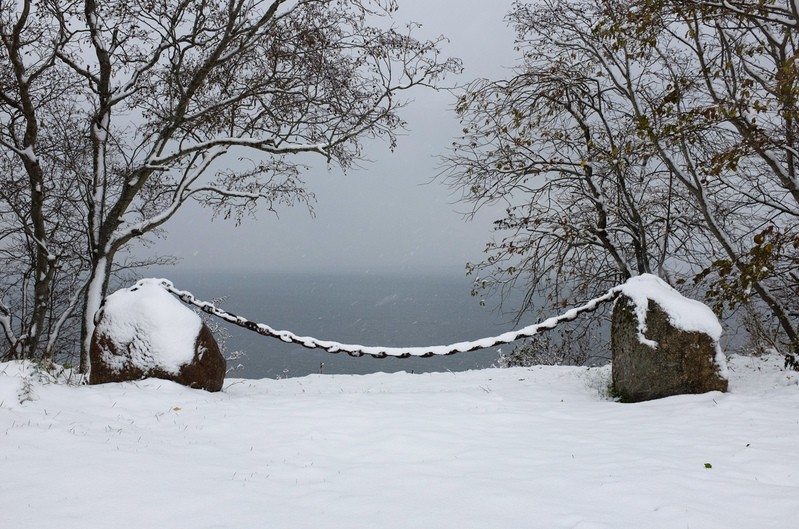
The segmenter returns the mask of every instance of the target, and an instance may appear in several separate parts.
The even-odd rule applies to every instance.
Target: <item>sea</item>
[[[403,347],[449,344],[497,335],[514,329],[512,316],[499,310],[496,300],[481,305],[479,298],[471,295],[471,280],[464,275],[432,274],[265,272],[188,271],[175,268],[159,271],[157,276],[169,278],[176,286],[237,315],[279,330],[289,330],[296,334],[343,343]],[[304,376],[310,374],[359,374],[403,371],[412,373],[458,371],[496,366],[501,350],[509,351],[514,345],[508,345],[452,355],[427,358],[395,358],[351,357],[345,353],[333,354],[286,343],[226,323],[216,334],[228,359],[228,377],[249,378],[279,378]]]

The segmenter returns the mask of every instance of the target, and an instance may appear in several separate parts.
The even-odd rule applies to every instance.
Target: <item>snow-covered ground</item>
[[[535,367],[432,374],[321,375],[280,380],[228,380],[222,393],[211,394],[159,380],[79,387],[42,382],[20,363],[0,363],[0,526],[12,528],[270,528],[275,529],[552,528],[787,529],[799,521],[799,374],[780,370],[780,358],[730,360],[730,392],[675,397],[638,404],[617,404],[606,396],[610,368]]]

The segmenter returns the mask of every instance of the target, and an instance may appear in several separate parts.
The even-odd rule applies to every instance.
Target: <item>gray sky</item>
[[[240,227],[221,219],[211,221],[211,212],[190,204],[166,225],[168,236],[148,251],[181,256],[181,269],[223,269],[277,271],[336,270],[356,273],[373,272],[417,272],[436,271],[461,274],[467,262],[481,260],[483,247],[492,235],[491,222],[496,216],[488,210],[469,223],[461,216],[468,206],[456,202],[457,196],[440,181],[430,182],[436,174],[437,155],[444,152],[460,129],[453,112],[454,95],[418,89],[403,115],[409,128],[392,154],[386,144],[372,144],[365,154],[372,162],[345,174],[321,167],[305,174],[307,186],[316,195],[315,218],[303,206],[279,209],[279,218],[264,211],[256,220],[245,219]],[[442,51],[463,60],[465,72],[458,78],[450,77],[446,83],[465,82],[480,77],[505,78],[514,61],[513,33],[503,20],[513,0],[400,0],[400,11],[395,15],[398,25],[411,19],[422,24],[417,37],[431,38],[443,33],[451,41]]]

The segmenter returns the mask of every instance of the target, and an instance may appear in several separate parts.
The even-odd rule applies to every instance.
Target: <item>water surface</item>
[[[365,345],[406,346],[442,345],[496,335],[512,329],[509,318],[481,305],[478,299],[470,295],[470,281],[466,277],[439,275],[248,273],[190,272],[173,269],[160,272],[170,278],[178,288],[188,290],[203,300],[225,297],[218,305],[231,312],[274,328],[327,340]],[[247,378],[269,378],[302,376],[313,373],[348,374],[406,371],[410,372],[459,371],[489,367],[496,363],[498,351],[494,348],[442,357],[401,359],[393,358],[351,357],[345,354],[333,354],[289,344],[236,327],[227,327],[230,337],[224,341],[227,354],[240,350],[243,356],[228,363],[230,367],[240,366],[229,375]]]

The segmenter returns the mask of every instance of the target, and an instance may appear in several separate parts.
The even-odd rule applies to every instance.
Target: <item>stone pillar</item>
[[[636,302],[625,294],[621,294],[617,300],[612,315],[612,373],[613,389],[623,402],[637,402],[681,394],[690,394],[727,390],[728,384],[718,341],[704,332],[685,330],[674,326],[668,313],[656,301],[649,299],[644,323],[639,320]]]

